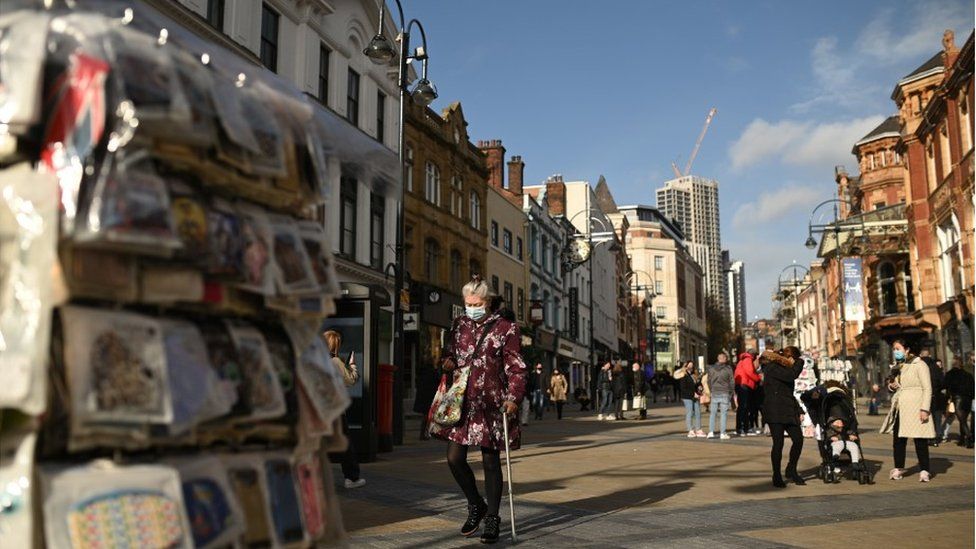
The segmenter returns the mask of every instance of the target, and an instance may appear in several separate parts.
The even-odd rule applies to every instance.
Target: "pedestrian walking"
[[[552,402],[555,404],[558,420],[562,420],[563,409],[568,393],[568,382],[566,377],[558,367],[552,373],[548,394]]]
[[[685,421],[688,432],[688,438],[705,437],[706,435],[701,426],[701,413],[699,400],[702,389],[699,378],[692,361],[687,361],[682,369],[678,374],[678,382],[680,389],[679,395],[685,407]]]
[[[330,461],[339,461],[343,475],[345,488],[354,489],[366,485],[366,480],[362,478],[356,450],[352,439],[349,435],[349,430],[347,417],[344,413],[341,417],[343,433],[348,441],[346,450],[340,454],[330,454]],[[355,354],[350,352],[348,362],[344,362],[340,356],[342,337],[338,331],[329,330],[323,333],[323,337],[330,352],[333,364],[342,375],[344,383],[347,389],[357,383],[359,375],[355,362]]]
[[[544,411],[544,403],[545,383],[543,367],[541,363],[536,363],[534,369],[528,376],[527,386],[531,397],[531,407],[534,412],[534,418],[537,420],[542,420]]]
[[[635,362],[632,366],[631,389],[633,396],[634,409],[638,411],[638,415],[637,419],[646,421],[647,415],[646,399],[647,385],[645,374],[639,363]]]
[[[716,364],[711,365],[706,371],[707,383],[703,383],[707,388],[710,394],[709,429],[707,438],[719,437],[722,441],[730,438],[726,431],[728,411],[734,395],[734,372],[728,361],[728,355],[723,352],[718,354]],[[719,430],[716,432],[716,415],[719,415]]]
[[[963,368],[963,361],[958,357],[954,357],[952,367],[946,375],[945,383],[950,403],[954,410],[954,414],[959,425],[960,437],[957,445],[972,448],[974,437],[969,421],[973,413],[974,385],[974,376]]]
[[[890,409],[882,424],[880,431],[882,434],[893,433],[894,467],[890,472],[890,480],[899,480],[903,478],[908,440],[913,438],[920,469],[919,482],[930,482],[929,448],[926,440],[935,437],[935,429],[932,422],[929,408],[932,396],[932,387],[931,376],[928,366],[921,358],[914,356],[905,340],[898,339],[893,342],[893,353],[896,363],[888,379],[888,388],[893,394]]]
[[[941,440],[939,429],[942,425],[947,406],[947,400],[945,392],[945,374],[939,365],[942,361],[938,361],[930,356],[922,357],[922,361],[928,366],[929,370],[932,388],[932,394],[928,409],[931,412],[932,422],[936,432],[936,436],[928,441],[928,445],[938,447]]]
[[[623,362],[618,362],[614,367],[612,371],[612,391],[615,404],[615,411],[614,420],[623,420],[623,406],[626,396],[629,384],[628,376],[623,366]]]
[[[762,412],[764,420],[769,426],[773,440],[771,452],[772,478],[773,485],[778,488],[786,487],[781,471],[781,463],[784,444],[784,434],[788,434],[791,440],[791,445],[788,464],[785,473],[787,479],[791,480],[797,485],[805,485],[804,479],[799,475],[797,468],[803,445],[803,436],[800,428],[801,418],[801,409],[798,401],[794,395],[795,380],[800,376],[804,363],[798,348],[791,346],[777,352],[767,350],[761,356],[764,378],[763,386],[765,395]]]
[[[598,383],[599,411],[598,420],[611,419],[611,411],[613,404],[612,380],[613,376],[612,369],[612,365],[609,360],[602,366],[599,376]]]
[[[670,384],[669,389],[674,402],[678,402],[680,399],[680,386],[679,379],[677,376],[678,372],[682,370],[684,364],[679,364],[675,369],[675,370],[670,379]]]
[[[456,379],[467,379],[458,421],[450,425],[435,423],[432,435],[447,441],[447,459],[452,475],[466,497],[468,516],[461,529],[461,534],[467,537],[475,535],[483,519],[485,524],[481,539],[484,544],[498,541],[501,520],[499,514],[503,485],[500,452],[508,444],[511,449],[519,449],[521,428],[516,422],[509,426],[507,439],[502,415],[514,415],[525,393],[527,369],[520,354],[521,338],[517,324],[502,318],[498,313],[488,314],[486,307],[489,296],[489,286],[479,277],[475,277],[461,289],[465,304],[465,314],[455,319],[442,367],[447,371],[456,371]],[[479,494],[473,471],[467,461],[468,447],[480,447],[485,480],[486,500]]]
[[[657,400],[660,389],[660,375],[656,372],[652,372],[652,376],[648,382],[650,389],[650,394],[652,398],[653,403],[657,404]]]
[[[868,415],[874,416],[879,415],[879,411],[881,403],[881,389],[879,384],[876,383],[871,385],[870,394],[870,398],[868,408]]]
[[[736,432],[737,436],[756,435],[751,418],[751,408],[752,398],[760,381],[752,350],[740,353],[734,372],[734,390],[736,401]]]

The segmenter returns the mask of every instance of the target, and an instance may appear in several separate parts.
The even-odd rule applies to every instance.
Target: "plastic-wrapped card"
[[[245,531],[242,540],[245,547],[253,548],[266,547],[271,547],[273,542],[272,523],[268,510],[267,496],[265,491],[263,478],[264,474],[261,457],[255,454],[239,454],[220,457],[227,468],[229,480],[243,512],[245,519]]]
[[[322,465],[317,452],[302,452],[295,457],[295,471],[300,493],[304,523],[309,537],[314,541],[321,539],[325,532],[325,520],[324,511],[326,506],[324,499],[324,487],[322,477]]]
[[[274,240],[274,258],[277,271],[277,278],[278,290],[283,294],[295,294],[319,292],[319,286],[302,238],[294,219],[288,216],[269,214],[268,219]]]
[[[243,251],[244,249],[241,226],[241,218],[228,202],[216,199],[206,213],[208,274],[231,280],[243,280],[244,276]]]
[[[60,471],[50,470],[44,475],[45,496],[44,507],[45,540],[48,547],[83,548],[106,547],[131,548],[144,547],[193,548],[192,531],[186,516],[179,474],[170,467],[151,465],[120,467],[107,462],[96,462],[90,465],[75,467]]]
[[[299,231],[317,281],[322,292],[332,296],[339,295],[340,290],[334,266],[334,259],[330,251],[325,232],[321,224],[311,220],[300,220],[298,223]]]
[[[171,176],[169,180],[172,207],[176,233],[181,242],[181,247],[177,257],[196,265],[206,265],[208,252],[208,224],[207,207],[201,195],[188,183],[177,176]]]
[[[219,393],[223,396],[223,399],[233,403],[232,412],[235,416],[246,415],[250,412],[247,400],[240,395],[244,389],[244,379],[235,345],[224,323],[220,321],[210,321],[197,324],[204,339],[210,362],[218,378]]]
[[[296,370],[299,381],[319,421],[326,424],[338,418],[350,404],[350,398],[341,376],[331,359],[328,349],[321,337],[303,337],[302,332],[309,333],[309,324],[293,321],[286,321],[286,328],[295,342],[307,341],[300,354]]]
[[[96,250],[62,245],[62,266],[72,296],[111,300],[117,302],[134,302],[138,297],[137,265],[134,257],[103,250]]]
[[[214,80],[212,70],[199,59],[185,50],[177,50],[172,52],[172,58],[180,84],[187,100],[190,114],[187,125],[177,134],[172,136],[173,140],[203,148],[208,148],[214,146],[216,139],[216,119],[217,115],[213,97]]]
[[[243,171],[250,171],[250,158],[261,153],[261,148],[251,126],[247,121],[243,107],[243,90],[229,74],[216,74],[214,78],[214,97],[220,99],[214,101],[221,129],[217,143],[218,157],[232,166]]]
[[[99,178],[87,205],[86,223],[80,229],[76,237],[79,242],[141,254],[168,256],[181,245],[176,235],[168,190],[165,181],[158,176],[151,160],[141,153],[125,157],[115,156],[112,169]]]
[[[265,339],[257,329],[246,324],[227,321],[228,329],[235,346],[244,383],[243,394],[251,413],[246,419],[250,421],[276,418],[285,414],[286,410],[285,400],[278,376],[274,369]]]
[[[11,134],[22,135],[32,126],[40,122],[43,62],[46,54],[45,45],[48,34],[49,14],[33,10],[10,10],[0,16],[0,106],[0,159],[7,158],[14,145],[10,140]]]
[[[276,324],[261,325],[261,332],[265,339],[274,369],[276,373],[286,401],[287,413],[281,420],[292,426],[298,416],[298,408],[296,391],[297,383],[295,368],[296,364],[296,353],[293,344],[285,330]]]
[[[197,424],[223,416],[230,412],[236,400],[233,395],[222,389],[220,379],[216,374],[210,362],[206,343],[198,328],[191,322],[171,320],[161,320],[163,336],[173,403],[173,420],[169,427],[169,433],[176,435],[185,432]]]
[[[0,408],[17,408],[29,414],[39,414],[44,410],[46,401],[48,348],[51,328],[51,313],[56,297],[53,277],[57,267],[57,182],[53,175],[35,172],[25,163],[0,172],[0,381]]]
[[[64,334],[65,364],[71,399],[73,425],[83,425],[88,423],[139,424],[146,423],[169,424],[173,418],[172,404],[169,389],[162,332],[158,322],[148,317],[132,313],[68,306],[61,309]]]
[[[237,210],[239,214],[243,264],[244,268],[244,281],[238,286],[244,290],[265,295],[273,295],[275,290],[273,256],[273,235],[269,225],[267,215],[261,208],[248,204],[243,204]]]
[[[191,114],[178,74],[169,53],[172,46],[166,44],[160,45],[157,38],[127,26],[120,26],[112,35],[112,43],[115,56],[114,65],[124,97],[131,101],[135,107],[140,129],[154,135],[171,135],[190,125]]]
[[[4,546],[31,548],[34,536],[33,497],[34,457],[37,435],[28,431],[11,431],[3,433],[0,443],[0,530],[2,534]]]
[[[275,187],[294,192],[302,191],[306,197],[313,198],[312,194],[318,187],[318,180],[307,128],[311,125],[312,108],[304,98],[291,97],[283,93],[271,93],[269,103],[281,125],[285,142],[285,155],[286,175],[275,180]]]
[[[251,129],[259,148],[257,154],[250,159],[250,169],[255,175],[270,177],[282,177],[286,175],[284,151],[284,138],[282,129],[272,112],[266,105],[270,98],[270,94],[263,85],[257,85],[243,88],[241,95],[241,106],[246,121],[251,125]]]
[[[290,460],[287,455],[271,455],[264,463],[268,500],[273,522],[275,537],[278,545],[287,547],[302,544],[305,539],[302,510]]]
[[[220,460],[214,457],[205,456],[196,458],[177,461],[173,463],[180,474],[185,505],[196,547],[202,549],[232,545],[245,532],[245,517],[228,479],[227,472]]]
[[[145,265],[140,271],[140,302],[169,304],[181,302],[188,303],[194,303],[202,301],[204,296],[204,278],[202,273],[197,269],[189,267],[158,265]]]

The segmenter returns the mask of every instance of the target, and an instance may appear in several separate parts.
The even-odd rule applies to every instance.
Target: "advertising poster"
[[[862,258],[844,258],[842,262],[844,289],[845,316],[847,321],[866,321],[862,280]]]

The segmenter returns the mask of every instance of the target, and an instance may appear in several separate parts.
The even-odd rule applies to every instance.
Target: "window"
[[[505,282],[503,286],[503,291],[502,296],[504,300],[507,307],[512,308],[514,307],[513,296],[513,287],[511,283]]]
[[[462,268],[462,254],[456,250],[452,250],[450,257],[450,278],[451,288],[461,288]]]
[[[216,29],[222,32],[224,28],[223,24],[224,20],[225,0],[208,0],[207,5],[207,20],[210,25]]]
[[[346,117],[348,121],[354,125],[358,126],[359,122],[360,82],[360,76],[357,72],[350,68],[347,77],[347,94]]]
[[[384,197],[375,193],[371,195],[371,220],[370,225],[371,235],[370,258],[370,264],[374,269],[382,271],[384,266],[383,263],[384,241],[384,224],[385,208]]]
[[[273,72],[277,72],[277,57],[278,45],[279,23],[280,15],[272,9],[265,2],[262,6],[261,32],[260,45],[260,60],[263,65]]]
[[[523,241],[521,237],[516,237],[516,247],[515,245],[516,255],[517,259],[523,260]]]
[[[939,130],[939,135],[940,141],[939,145],[941,156],[941,179],[944,180],[948,175],[952,169],[950,149],[947,127],[947,123],[944,122]]]
[[[558,268],[559,255],[558,248],[555,244],[552,246],[551,259],[551,272],[554,274],[558,274],[559,271]]]
[[[490,228],[490,232],[491,244],[497,247],[499,239],[499,229],[498,225],[496,221],[491,221]]]
[[[546,327],[551,329],[553,325],[552,322],[552,302],[549,290],[543,290],[543,312],[544,324]]]
[[[503,250],[510,255],[513,253],[513,249],[512,234],[508,229],[503,229]]]
[[[354,178],[342,178],[340,181],[340,198],[341,202],[340,209],[340,224],[341,228],[340,241],[340,254],[350,257],[355,257],[356,216],[358,183]]]
[[[318,96],[319,101],[324,105],[328,106],[329,80],[329,74],[331,58],[331,50],[323,44],[320,44],[319,53]]]
[[[451,192],[450,205],[451,213],[459,218],[463,218],[463,192],[462,194],[463,184],[462,179],[458,176],[453,176],[451,183]]]
[[[877,210],[886,207],[886,203],[883,201],[882,201],[874,204],[874,209]]]
[[[425,193],[426,200],[432,204],[439,206],[440,204],[440,177],[438,167],[428,161],[426,164]]]
[[[906,312],[910,313],[915,311],[914,291],[911,273],[911,264],[907,261],[903,264],[903,269],[901,275],[902,288],[906,299]]]
[[[664,259],[663,256],[655,256],[654,259],[654,266],[655,270],[663,270]]]
[[[385,139],[386,102],[386,96],[381,91],[377,91],[376,106],[377,111],[376,114],[377,117],[376,122],[376,138],[379,142],[383,143]]]
[[[476,275],[481,275],[482,273],[481,267],[479,262],[475,259],[471,259],[469,263],[469,267],[470,277],[474,277]]]
[[[541,265],[548,273],[549,267],[549,240],[547,236],[543,235],[542,238],[542,247]]]
[[[532,226],[530,230],[530,251],[532,262],[538,266],[540,261],[539,246],[539,239],[538,230],[536,226]]]
[[[657,308],[656,306],[656,311],[655,315],[657,319],[664,319],[666,316],[666,307],[662,306],[658,306]]]
[[[425,242],[425,276],[430,284],[438,284],[437,276],[440,251],[440,247],[436,240],[432,238],[428,238]]]
[[[964,90],[961,91],[958,100],[960,125],[960,133],[962,148],[961,154],[964,156],[973,146],[970,124],[970,115],[969,96]]]
[[[497,295],[499,292],[499,278],[495,275],[494,274],[491,278],[491,285],[493,292]]]
[[[476,192],[472,191],[470,195],[470,217],[471,215],[470,226],[476,229],[480,229],[481,224],[480,223],[480,196]]]
[[[523,288],[519,288],[517,291],[517,317],[519,321],[524,321],[525,303],[525,294]]]
[[[933,191],[938,185],[937,180],[935,159],[934,152],[934,146],[932,138],[930,136],[926,149],[926,165],[928,181],[928,186],[929,192]]]
[[[889,315],[898,313],[897,300],[895,268],[893,263],[885,261],[878,266],[878,277],[879,293],[880,311],[881,315]]]
[[[405,150],[405,161],[406,167],[405,166],[406,173],[404,174],[406,190],[413,193],[413,179],[414,157],[414,153],[412,148],[408,147]]]
[[[658,281],[655,281],[655,293],[658,295],[663,295],[664,293],[664,282],[660,280],[656,280]]]
[[[943,291],[943,299],[947,301],[961,291],[964,286],[964,282],[960,252],[960,241],[958,227],[954,214],[951,222],[937,227],[937,238],[939,246],[939,265],[940,275]]]
[[[554,300],[553,314],[553,318],[552,325],[557,331],[561,329],[560,317],[561,313],[561,300],[557,296]]]

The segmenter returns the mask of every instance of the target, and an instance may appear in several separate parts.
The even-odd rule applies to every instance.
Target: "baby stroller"
[[[842,453],[850,456],[852,451],[851,446],[855,447],[860,457],[859,463],[851,464],[849,478],[856,479],[859,484],[873,484],[872,476],[865,463],[864,454],[860,441],[855,407],[852,395],[848,389],[838,382],[828,381],[809,390],[801,395],[801,399],[805,405],[815,426],[815,435],[822,460],[817,476],[827,483],[839,483],[841,476],[837,471],[840,466],[838,459],[833,456],[831,435],[841,435],[837,438],[846,442],[846,446]],[[838,433],[831,423],[838,419],[843,422],[843,429]],[[856,440],[849,440],[849,435],[858,435]]]

